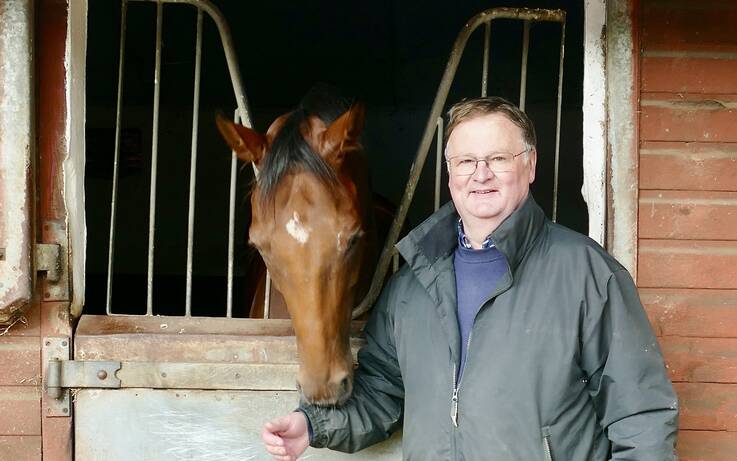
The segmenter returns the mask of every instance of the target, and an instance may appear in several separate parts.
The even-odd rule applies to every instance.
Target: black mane
[[[335,171],[316,153],[312,150],[302,136],[300,126],[311,116],[316,116],[328,125],[349,109],[350,105],[349,101],[341,96],[335,89],[326,85],[320,85],[313,88],[302,100],[299,106],[289,115],[277,134],[264,160],[262,168],[259,173],[258,184],[260,191],[260,198],[263,204],[272,201],[278,184],[283,177],[294,171],[305,171],[313,174],[319,179],[331,187],[338,183]]]

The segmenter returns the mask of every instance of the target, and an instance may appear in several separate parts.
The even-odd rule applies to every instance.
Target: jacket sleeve
[[[395,277],[383,291],[373,310],[371,317],[365,328],[366,344],[358,353],[359,365],[354,375],[354,386],[352,395],[346,403],[339,407],[320,407],[309,405],[302,405],[299,409],[306,414],[313,431],[311,446],[319,448],[324,447],[345,452],[354,452],[384,440],[390,436],[400,425],[403,413],[404,387],[397,359],[393,325],[393,312],[395,308]]]
[[[668,461],[677,459],[674,450],[678,421],[678,402],[665,368],[661,352],[641,303],[635,286],[628,272],[622,268],[612,274],[607,283],[606,290],[597,306],[589,305],[582,340],[582,362],[589,379],[588,386],[601,424],[612,444],[612,460]]]

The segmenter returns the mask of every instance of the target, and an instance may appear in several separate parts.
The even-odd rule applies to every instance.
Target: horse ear
[[[357,102],[331,124],[324,133],[322,141],[323,145],[322,153],[325,152],[325,160],[335,168],[341,165],[345,154],[360,149],[359,138],[363,130],[365,115],[365,109],[363,103]]]
[[[263,135],[249,128],[233,122],[219,114],[216,114],[216,123],[219,130],[226,142],[231,148],[237,154],[238,158],[246,162],[252,162],[259,164],[265,154],[267,147],[267,138]]]

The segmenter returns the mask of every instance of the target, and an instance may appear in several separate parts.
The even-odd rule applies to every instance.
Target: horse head
[[[270,272],[273,282],[284,297],[294,327],[300,361],[298,387],[305,401],[322,405],[332,405],[344,402],[352,391],[353,362],[349,342],[351,312],[356,300],[356,290],[366,250],[366,228],[362,206],[350,161],[360,147],[358,139],[363,128],[364,108],[360,103],[351,106],[341,114],[335,110],[315,110],[304,103],[299,108],[276,119],[264,134],[217,116],[217,125],[222,135],[241,160],[255,163],[259,173],[251,194],[252,220],[249,232],[250,243],[257,248]]]

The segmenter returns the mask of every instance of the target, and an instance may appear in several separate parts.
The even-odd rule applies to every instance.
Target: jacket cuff
[[[297,410],[302,412],[306,416],[308,424],[308,429],[310,442],[310,446],[317,448],[322,448],[326,447],[328,440],[327,432],[324,430],[323,419],[318,408],[311,406],[300,406]]]

